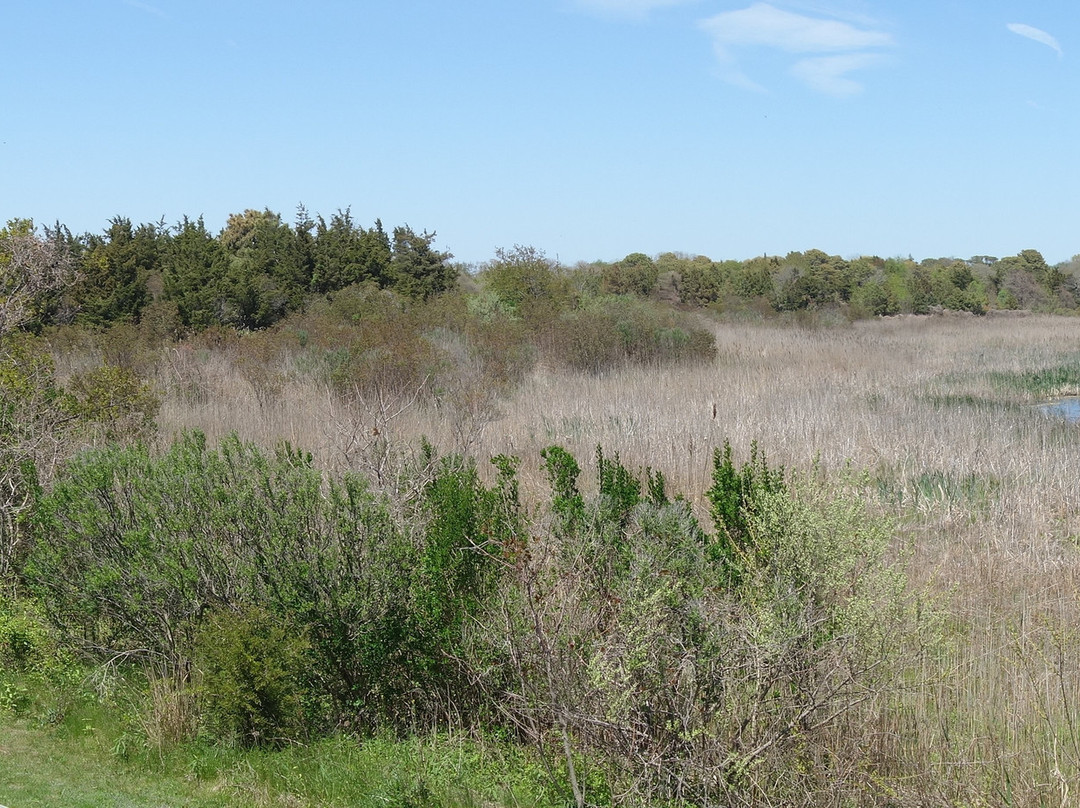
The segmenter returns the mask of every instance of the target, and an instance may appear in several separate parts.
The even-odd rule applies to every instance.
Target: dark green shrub
[[[580,467],[573,456],[560,446],[552,446],[541,450],[541,456],[545,473],[552,492],[551,507],[559,522],[561,532],[572,533],[577,530],[585,516],[585,505],[577,486],[577,480],[580,473]]]
[[[752,443],[750,459],[740,468],[736,468],[730,443],[725,441],[723,450],[714,450],[712,485],[706,493],[716,532],[710,553],[713,560],[720,563],[730,582],[736,583],[744,572],[766,561],[767,548],[756,545],[749,529],[750,521],[763,498],[786,490],[783,468],[769,469],[764,453],[759,451],[756,441]]]
[[[604,291],[611,294],[633,294],[641,296],[648,296],[656,286],[659,276],[659,269],[650,257],[642,253],[631,253],[619,262],[605,265],[602,270]]]
[[[641,483],[630,471],[620,464],[617,452],[611,457],[605,457],[601,446],[597,445],[596,453],[598,484],[598,503],[599,509],[598,518],[604,522],[609,522],[622,528],[626,526],[634,508],[641,500]]]
[[[219,739],[231,739],[243,745],[277,745],[302,738],[306,727],[304,708],[309,661],[307,656],[308,642],[304,632],[289,622],[258,607],[248,606],[238,610],[222,609],[210,613],[201,624],[195,638],[194,658],[199,674],[197,690],[204,722],[208,731]]]

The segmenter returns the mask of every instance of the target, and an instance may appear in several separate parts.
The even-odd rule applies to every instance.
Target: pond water
[[[1039,408],[1044,415],[1051,417],[1061,418],[1072,423],[1080,422],[1080,397],[1068,397],[1052,403],[1041,405]]]

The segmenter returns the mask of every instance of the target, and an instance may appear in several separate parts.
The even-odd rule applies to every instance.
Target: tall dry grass
[[[234,348],[172,348],[157,370],[165,398],[159,417],[162,435],[199,427],[213,440],[230,432],[267,446],[284,439],[313,452],[325,467],[388,468],[424,435],[443,450],[467,450],[481,459],[501,452],[521,456],[524,490],[540,491],[539,449],[556,442],[572,452],[587,469],[598,444],[630,466],[650,466],[663,472],[674,490],[699,498],[709,485],[713,450],[727,439],[742,457],[756,439],[774,464],[803,473],[852,471],[860,475],[867,502],[897,520],[897,550],[909,554],[913,587],[925,594],[928,610],[944,614],[945,641],[905,683],[901,700],[880,705],[875,747],[867,752],[890,775],[897,804],[1065,805],[1080,795],[1080,558],[1076,546],[1080,530],[1080,429],[1045,418],[1032,395],[995,384],[992,373],[1020,373],[1080,358],[1080,320],[1033,315],[1025,318],[899,318],[817,329],[757,323],[715,325],[718,356],[709,366],[633,367],[597,376],[538,369],[506,399],[482,395],[469,406],[419,403],[404,408],[375,400],[344,401],[316,379],[299,348],[275,357],[273,367],[253,370],[237,360]]]

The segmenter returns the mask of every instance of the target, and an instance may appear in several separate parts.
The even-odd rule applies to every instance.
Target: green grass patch
[[[946,394],[933,394],[926,396],[925,400],[936,409],[951,409],[961,407],[986,408],[1004,408],[1008,407],[1007,403],[977,395],[957,393],[948,393]]]
[[[996,496],[1000,488],[1000,481],[992,477],[973,474],[958,474],[937,470],[923,472],[909,482],[909,491],[915,505],[938,503],[969,506],[975,509],[985,508]]]
[[[992,372],[988,376],[996,388],[1006,392],[1024,393],[1041,398],[1080,394],[1080,360],[1073,360],[1056,366],[1020,372]]]
[[[1001,481],[994,477],[972,473],[960,474],[939,470],[928,470],[904,480],[891,473],[880,473],[872,483],[881,502],[895,508],[916,509],[940,506],[961,506],[970,509],[973,514],[985,510],[997,497],[1001,488]]]
[[[441,735],[401,740],[378,738],[361,741],[344,736],[281,750],[249,750],[198,742],[178,747],[162,757],[146,750],[142,755],[123,752],[114,732],[95,726],[85,714],[59,728],[46,728],[26,720],[0,717],[0,804],[26,808],[81,807],[136,808],[181,805],[193,808],[288,806],[295,808],[322,806],[430,806],[434,808],[471,808],[475,806],[552,806],[565,804],[565,795],[553,787],[537,759],[525,749],[501,742]]]
[[[107,742],[89,725],[80,736],[31,726],[25,722],[6,720],[0,723],[0,804],[23,808],[54,808],[62,805],[71,808],[158,808],[165,805],[181,805],[196,808],[255,804],[233,800],[233,793],[214,784],[125,767],[112,759]]]

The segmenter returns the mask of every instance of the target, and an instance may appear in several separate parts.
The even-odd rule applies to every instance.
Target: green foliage
[[[716,531],[715,540],[709,550],[713,560],[720,563],[730,583],[738,583],[745,573],[768,562],[768,548],[755,544],[750,528],[751,521],[763,498],[786,491],[783,468],[772,469],[768,467],[764,453],[759,451],[756,441],[752,443],[750,458],[741,468],[736,468],[730,443],[726,441],[722,450],[714,450],[712,484],[706,493]]]
[[[782,311],[790,311],[844,302],[850,299],[858,277],[863,271],[862,265],[850,263],[837,256],[830,256],[815,248],[804,253],[791,253],[785,258],[786,279],[777,290],[777,308]]]
[[[642,253],[630,253],[621,261],[605,266],[602,271],[603,287],[606,293],[619,295],[628,294],[648,296],[656,286],[659,276],[659,269],[650,257]]]
[[[558,446],[552,446],[541,450],[541,457],[543,461],[543,468],[552,492],[551,506],[554,513],[559,519],[563,530],[569,533],[574,532],[583,520],[585,515],[584,501],[577,487],[577,480],[580,474],[580,466],[570,453]]]
[[[642,498],[642,480],[599,450],[600,491],[589,501],[577,490],[578,465],[558,446],[543,453],[552,494],[557,550],[537,538],[515,568],[503,608],[519,617],[508,641],[520,666],[513,704],[524,705],[515,720],[528,729],[538,716],[550,716],[550,732],[535,730],[541,749],[565,732],[564,751],[550,766],[569,780],[574,767],[599,761],[609,780],[575,779],[586,803],[613,791],[638,794],[643,802],[683,804],[748,799],[753,788],[768,796],[844,788],[846,751],[823,727],[858,709],[865,699],[891,686],[918,628],[908,603],[903,576],[885,560],[890,526],[866,515],[857,494],[785,482],[782,470],[771,469],[755,446],[750,463],[736,467],[729,446],[716,454],[716,478],[709,497],[716,503],[717,535],[705,535],[685,502],[669,500],[660,480],[646,472],[650,497]],[[800,770],[800,751],[812,748],[819,765]]]
[[[111,440],[138,440],[149,436],[156,429],[154,420],[161,403],[160,398],[148,383],[144,382],[131,370],[125,367],[107,364],[74,376],[69,385],[72,397],[68,406],[73,413],[83,420],[101,425],[107,438]]]
[[[163,261],[163,291],[165,299],[176,303],[181,320],[185,326],[199,330],[224,322],[225,300],[224,280],[227,276],[229,261],[227,252],[221,244],[206,228],[202,218],[193,221],[185,217],[177,227],[168,242]]]
[[[162,456],[152,456],[144,446],[114,446],[78,455],[40,503],[36,517],[37,541],[25,571],[27,584],[71,641],[119,652],[133,651],[170,660],[173,668],[181,670],[207,613],[216,609],[260,609],[306,631],[311,647],[312,688],[329,702],[324,718],[366,728],[383,721],[410,723],[443,708],[447,689],[464,705],[469,696],[453,691],[454,673],[448,663],[468,614],[482,598],[491,561],[520,528],[513,461],[500,457],[497,486],[485,488],[471,465],[452,458],[439,462],[426,486],[418,524],[395,525],[386,507],[356,474],[325,482],[308,455],[283,445],[272,457],[232,436],[212,450],[200,433],[184,434]]]
[[[480,279],[483,289],[493,294],[511,313],[532,318],[547,315],[572,304],[572,293],[566,277],[561,273],[558,263],[546,257],[543,251],[530,246],[515,245],[512,249],[496,249],[496,258],[485,265]]]
[[[449,263],[450,253],[437,251],[432,247],[436,234],[425,231],[417,235],[409,226],[394,227],[390,273],[392,287],[399,293],[411,299],[426,300],[451,289],[456,285],[458,272],[456,267]]]
[[[989,374],[990,381],[998,388],[1003,390],[1023,393],[1038,398],[1047,398],[1079,394],[1080,390],[1080,360],[1049,367],[1017,372],[996,372]]]
[[[938,470],[922,472],[910,481],[911,496],[915,507],[919,507],[925,504],[942,504],[950,506],[962,505],[976,512],[985,510],[996,497],[1001,487],[1000,481],[995,478],[973,474],[958,475]]]
[[[87,235],[82,240],[79,262],[80,277],[77,285],[69,294],[78,311],[77,320],[96,325],[138,320],[150,299],[147,283],[151,274],[159,272],[166,235],[158,225],[145,224],[134,229],[129,219],[118,216],[113,218],[103,236]]]
[[[312,284],[313,262],[310,246],[281,219],[280,215],[268,210],[260,212],[248,209],[242,214],[232,214],[218,240],[229,256],[226,303],[221,321],[242,328],[264,328],[282,319],[288,312],[301,308]]]
[[[388,235],[378,218],[370,229],[357,225],[348,207],[327,218],[310,216],[301,204],[292,228],[271,210],[248,209],[231,215],[217,238],[198,220],[185,217],[169,232],[162,222],[133,226],[129,219],[114,216],[104,233],[74,236],[60,224],[40,235],[31,220],[13,219],[0,232],[0,293],[0,330],[22,327],[34,330],[77,321],[97,325],[139,321],[151,306],[157,332],[175,333],[175,323],[163,324],[161,304],[172,304],[182,326],[198,331],[216,324],[248,330],[266,328],[307,307],[315,296],[329,295],[357,284],[372,284],[415,301],[429,300],[457,288],[464,268],[450,263],[450,254],[433,249],[435,234],[399,225]],[[1075,310],[1080,300],[1080,286],[1065,264],[1051,267],[1036,249],[999,259],[979,255],[966,262],[946,258],[921,261],[864,257],[849,260],[817,250],[726,261],[669,252],[653,258],[636,251],[615,262],[580,263],[569,271],[534,247],[517,245],[502,250],[463,286],[489,295],[476,304],[527,320],[542,344],[557,329],[559,316],[580,311],[591,298],[607,295],[648,298],[738,313],[834,308],[852,317],[935,312],[942,309],[983,313],[989,306],[1054,311]],[[569,328],[590,329],[573,321]]]
[[[624,528],[629,521],[633,510],[641,500],[641,483],[636,476],[621,464],[617,453],[611,457],[605,457],[602,448],[598,445],[596,451],[598,485],[599,515],[602,520]]]
[[[0,673],[27,672],[47,673],[56,663],[61,654],[54,634],[32,602],[5,596],[0,598]]]
[[[312,291],[323,293],[333,292],[355,284],[370,282],[382,287],[388,286],[390,279],[391,247],[389,238],[383,229],[382,222],[377,219],[373,228],[366,230],[353,222],[349,208],[334,214],[329,223],[319,216],[314,247],[314,266],[311,284]]]
[[[242,745],[277,745],[302,738],[304,731],[304,688],[309,661],[306,656],[308,644],[302,630],[258,607],[246,607],[241,610],[221,610],[212,612],[205,617],[195,637],[194,656],[199,675],[198,693],[206,727],[218,739],[234,739]]]
[[[711,262],[689,262],[680,270],[678,286],[682,303],[698,307],[704,307],[718,303],[723,299],[725,288],[725,278],[720,266]]]

